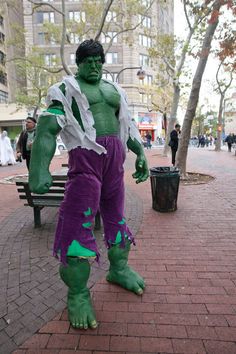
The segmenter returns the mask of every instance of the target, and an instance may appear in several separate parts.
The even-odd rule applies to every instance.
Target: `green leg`
[[[132,291],[138,295],[142,295],[145,285],[143,278],[130,267],[128,265],[128,256],[130,249],[130,242],[126,240],[125,248],[120,247],[120,244],[115,245],[110,248],[108,252],[108,258],[110,262],[110,266],[108,274],[106,278],[109,282],[115,283],[128,290]]]
[[[89,278],[90,272],[90,265],[87,259],[81,259],[77,258],[67,257],[68,266],[60,265],[60,274],[61,278],[68,287],[68,295],[67,299],[68,311],[69,320],[72,326],[76,328],[87,329],[88,327],[92,328],[96,328],[97,324],[92,304],[89,290],[87,287],[87,282]]]

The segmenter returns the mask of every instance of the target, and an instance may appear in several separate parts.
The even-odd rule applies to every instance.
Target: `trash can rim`
[[[178,168],[173,166],[159,166],[157,167],[152,167],[149,169],[151,174],[153,173],[154,174],[166,174],[164,173],[172,174],[176,174],[180,172]]]

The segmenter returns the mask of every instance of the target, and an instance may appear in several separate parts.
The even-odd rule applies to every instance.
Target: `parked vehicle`
[[[58,137],[57,140],[57,147],[59,150],[60,151],[67,150],[66,147],[60,137]]]

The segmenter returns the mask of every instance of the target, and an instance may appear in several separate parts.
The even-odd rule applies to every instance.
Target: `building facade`
[[[162,1],[158,0],[136,0],[143,10],[130,16],[130,9],[126,8],[127,3],[123,1],[116,2],[120,7],[115,7],[108,13],[104,27],[104,32],[101,33],[100,40],[104,47],[106,54],[106,62],[104,66],[104,78],[116,81],[125,89],[128,95],[131,114],[139,125],[140,130],[144,136],[147,131],[151,131],[154,140],[161,133],[162,127],[161,123],[162,115],[152,110],[152,95],[149,89],[155,82],[156,71],[149,54],[149,50],[157,33],[173,34],[174,18],[174,9],[173,0]],[[26,55],[34,46],[43,53],[44,64],[53,69],[60,65],[60,29],[62,25],[61,0],[44,0],[45,5],[37,8],[33,13],[31,1],[23,0],[24,22],[26,41]],[[65,17],[67,26],[66,39],[64,50],[65,60],[72,72],[76,72],[75,53],[80,42],[88,38],[93,38],[91,29],[95,20],[94,11],[91,17],[91,3],[93,8],[97,5],[99,10],[99,1],[87,2],[87,8],[85,5],[86,1],[72,0],[65,0]],[[141,81],[136,74],[141,70],[145,70],[145,76]],[[44,73],[45,78],[53,81],[48,73]],[[125,26],[136,30],[127,31]],[[30,90],[31,84],[28,80],[27,86]],[[61,72],[61,77],[66,73]]]
[[[9,4],[6,2],[1,2],[0,15],[0,103],[10,103],[15,102],[17,91],[26,85],[25,76],[20,76],[17,70],[16,58],[23,58],[25,49],[23,42],[21,47],[17,45],[13,42],[16,40],[20,28],[22,30],[24,25],[23,20],[23,5],[21,1],[20,2]]]

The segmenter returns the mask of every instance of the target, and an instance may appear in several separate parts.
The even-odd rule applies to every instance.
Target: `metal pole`
[[[117,82],[118,84],[118,79],[121,73],[124,72],[124,71],[129,69],[132,70],[134,69],[139,70],[143,73],[140,73],[145,76],[145,72],[143,71],[141,66],[137,67],[127,67],[122,69],[117,73],[116,80],[114,78],[114,73],[113,73],[108,70],[104,68],[103,69],[104,72],[109,74],[112,78],[113,83],[114,82]],[[137,74],[138,76],[140,75],[138,74]]]
[[[113,83],[114,81],[114,74],[108,70],[104,68],[103,67],[103,72],[107,73],[111,76]]]
[[[116,79],[117,84],[118,83],[118,79],[121,73],[126,70],[130,69],[134,69],[138,70],[136,69],[142,70],[142,67],[138,66],[140,67],[128,67],[124,68],[118,72]]]

